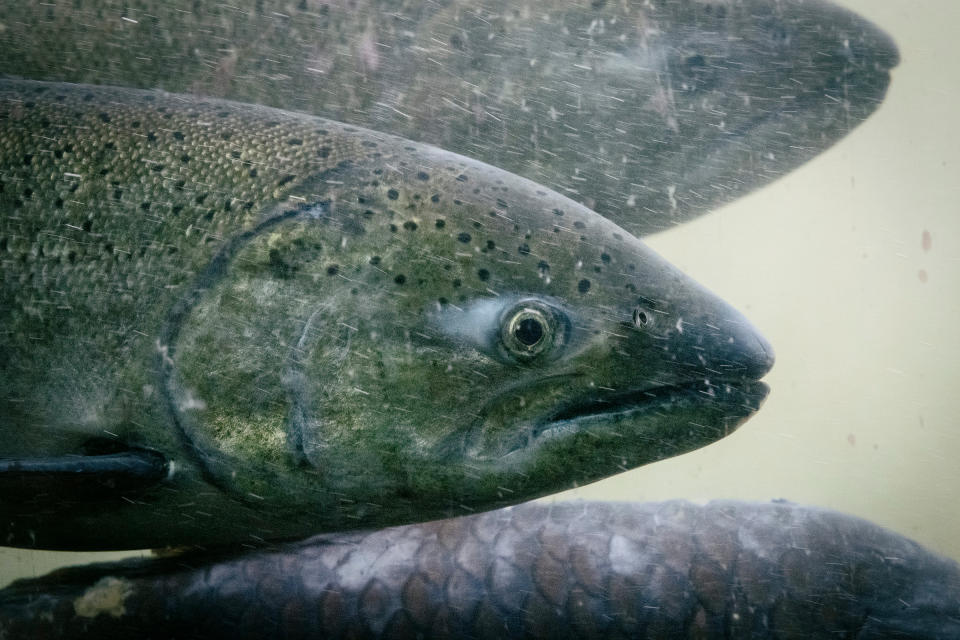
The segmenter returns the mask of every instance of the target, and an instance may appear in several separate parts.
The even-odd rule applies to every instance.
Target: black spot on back
[[[579,292],[583,294],[590,290],[591,284],[590,280],[586,279],[583,279],[579,281],[577,288]]]

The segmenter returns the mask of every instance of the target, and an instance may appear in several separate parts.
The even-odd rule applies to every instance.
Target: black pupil
[[[514,335],[519,342],[527,346],[532,346],[538,343],[541,339],[543,335],[543,326],[538,320],[531,318],[524,318],[518,324],[515,330]]]

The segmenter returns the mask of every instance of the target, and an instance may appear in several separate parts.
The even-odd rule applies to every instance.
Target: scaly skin
[[[200,93],[317,114],[436,145],[520,174],[586,204],[635,234],[644,235],[701,215],[786,173],[833,144],[870,115],[882,101],[898,52],[888,37],[859,16],[820,0],[675,0],[665,1],[541,0],[537,2],[449,0],[348,0],[265,3],[253,0],[209,4],[192,1],[102,0],[55,4],[4,0],[0,5],[0,72],[24,77]]]
[[[743,317],[608,220],[525,179],[445,151],[326,120],[255,106],[135,90],[2,80],[0,87],[0,458],[29,459],[153,450],[169,461],[170,477],[140,493],[116,489],[70,496],[72,481],[8,489],[0,502],[0,538],[7,544],[69,548],[109,548],[256,540],[411,522],[511,504],[696,448],[725,435],[759,406],[767,389],[756,381],[772,366],[772,350]],[[539,341],[535,351],[517,350],[517,334]]]
[[[675,501],[643,504],[589,503],[529,504],[475,516],[359,534],[319,537],[273,550],[216,558],[191,556],[64,569],[39,579],[21,580],[0,593],[0,627],[12,638],[449,638],[610,638],[943,639],[960,637],[960,565],[864,520],[834,512],[784,503],[755,504],[720,500],[704,506]]]

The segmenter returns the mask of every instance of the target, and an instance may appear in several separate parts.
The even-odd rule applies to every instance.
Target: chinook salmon
[[[709,211],[779,177],[831,146],[869,116],[881,104],[899,54],[889,37],[860,16],[821,0],[674,0],[666,1],[542,0],[537,2],[448,0],[363,0],[286,3],[281,12],[257,0],[202,4],[192,0],[62,3],[34,3],[6,0],[1,3],[0,72],[26,77],[201,93],[312,113],[433,144],[520,174],[583,203],[637,235],[659,231]]]
[[[190,556],[63,569],[42,578],[22,580],[0,592],[0,626],[10,637],[77,638],[530,638],[906,638],[931,640],[960,637],[960,566],[901,536],[860,519],[835,512],[789,504],[758,504],[718,501],[702,506],[677,501],[641,504],[589,503],[529,504],[476,516],[337,537],[321,536],[292,545],[230,557]]]
[[[0,537],[7,544],[59,548],[119,548],[259,540],[418,521],[511,504],[690,450],[722,437],[758,408],[768,389],[758,381],[773,364],[772,349],[742,316],[603,217],[530,181],[446,151],[327,120],[256,106],[147,91],[7,80],[0,82]]]

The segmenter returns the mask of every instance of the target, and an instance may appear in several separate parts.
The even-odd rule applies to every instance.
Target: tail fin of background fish
[[[521,638],[644,637],[667,638],[816,638],[827,637],[940,639],[960,637],[960,565],[874,524],[835,512],[783,503],[753,504],[718,500],[703,507],[676,501],[644,504],[589,503],[529,504],[476,516],[339,537],[323,536],[274,550],[216,559],[189,556],[60,570],[40,579],[22,580],[0,592],[0,628],[13,638],[205,638],[262,637]]]
[[[518,7],[508,0],[477,3],[466,0],[386,2],[382,0],[295,5],[275,13],[254,0],[199,4],[190,0],[124,3],[123,11],[104,0],[58,5],[2,0],[3,29],[0,33],[0,72],[38,79],[107,84],[205,94],[317,114],[433,144],[517,173],[571,197],[640,236],[665,229],[709,211],[783,175],[831,146],[866,119],[882,102],[899,53],[889,37],[861,17],[823,0],[681,0],[666,2],[576,2],[553,0]]]

